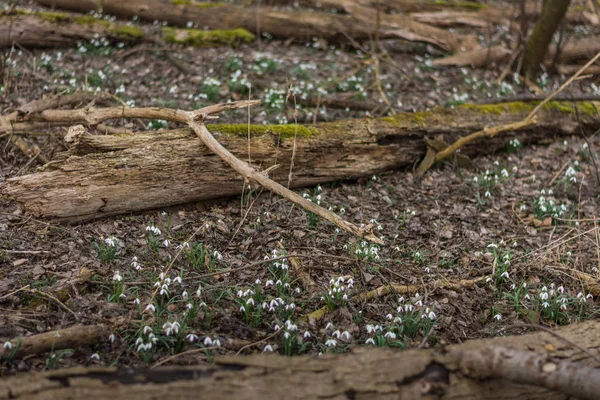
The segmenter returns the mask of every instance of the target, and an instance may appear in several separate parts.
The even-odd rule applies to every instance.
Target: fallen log
[[[0,14],[0,47],[11,47],[16,43],[27,48],[71,47],[82,41],[89,41],[99,36],[110,40],[128,42],[153,41],[152,36],[147,34],[140,28],[125,24],[118,24],[88,15],[78,15],[63,13],[48,12],[28,13],[19,10],[17,15],[5,16]],[[159,35],[166,43],[181,44],[197,47],[209,47],[221,45],[235,45],[254,40],[254,35],[242,28],[231,30],[220,30],[206,31],[194,29],[177,29],[169,27],[161,27]]]
[[[108,399],[157,398],[184,399],[197,392],[208,398],[231,399],[253,399],[276,398],[296,399],[317,398],[345,399],[349,398],[374,399],[494,399],[502,398],[563,399],[570,396],[585,399],[598,398],[598,370],[593,368],[597,365],[600,346],[597,333],[600,328],[600,321],[589,321],[556,329],[555,334],[545,331],[523,335],[474,340],[440,349],[399,351],[388,348],[353,348],[351,352],[343,354],[329,354],[319,357],[306,356],[292,357],[265,355],[241,357],[217,358],[213,364],[165,367],[150,369],[85,368],[81,367],[34,374],[18,375],[0,381],[0,400],[44,398],[77,399]]]
[[[225,3],[196,3],[189,1],[151,0],[131,0],[127,1],[117,0],[36,0],[41,5],[85,13],[101,10],[107,14],[127,19],[135,16],[146,21],[164,21],[172,25],[185,27],[190,22],[209,29],[227,29],[244,28],[252,32],[264,32],[276,37],[289,38],[305,41],[309,41],[316,37],[335,43],[349,43],[348,35],[355,40],[369,40],[377,35],[377,22],[370,9],[352,3],[348,3],[348,9],[354,16],[307,12],[295,12],[279,11],[265,7],[248,9]],[[409,16],[387,15],[379,26],[381,39],[398,38],[411,41],[422,41],[439,47],[446,51],[461,51],[462,48],[469,49],[477,43],[476,37],[472,35],[449,34],[447,31],[414,21]]]
[[[239,195],[244,181],[209,150],[186,128],[170,131],[137,133],[133,135],[105,136],[81,135],[73,146],[50,162],[42,172],[8,179],[0,188],[3,197],[14,199],[28,212],[36,216],[64,222],[78,222],[107,216],[165,207],[172,205]],[[425,137],[443,135],[446,142],[451,143],[463,136],[490,126],[519,122],[535,107],[535,103],[514,102],[494,105],[464,105],[452,110],[441,109],[431,112],[408,113],[377,119],[358,119],[319,124],[315,127],[287,125],[250,126],[252,165],[265,169],[280,165],[269,173],[274,181],[286,184],[296,135],[292,188],[299,188],[344,179],[368,176],[388,170],[414,165],[426,153]],[[569,135],[576,132],[578,121],[572,102],[549,102],[538,114],[538,123],[521,131],[479,140],[460,150],[462,155],[472,156],[501,149],[510,138],[517,137],[525,144],[551,139],[555,135]],[[234,125],[216,124],[206,126],[224,147],[240,159],[248,158],[248,126],[244,124]],[[88,111],[47,110],[27,117],[31,121],[58,121],[87,124]],[[597,129],[600,125],[596,112],[599,102],[576,102],[583,129]]]

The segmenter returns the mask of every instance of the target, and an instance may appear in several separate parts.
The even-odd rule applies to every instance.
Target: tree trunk
[[[562,20],[570,4],[570,0],[546,0],[541,13],[526,44],[524,64],[523,65],[525,77],[534,83],[540,68],[540,64],[544,61],[549,45],[552,40],[554,33]]]
[[[0,47],[11,47],[15,43],[27,48],[64,47],[74,46],[81,41],[88,41],[99,35],[109,39],[130,42],[144,40],[150,40],[142,29],[123,24],[117,24],[88,15],[77,15],[62,13],[55,13],[42,12],[33,14],[18,14],[14,16],[0,16]],[[254,35],[243,29],[207,31],[192,29],[178,29],[163,27],[160,34],[165,41],[170,43],[191,45],[197,47],[205,47],[223,45],[233,45],[254,40]]]
[[[36,374],[24,374],[0,380],[0,399],[86,399],[90,400],[169,399],[188,399],[201,392],[203,398],[244,400],[282,398],[291,399],[503,399],[509,398],[563,400],[576,394],[581,398],[590,398],[589,389],[597,385],[597,362],[593,357],[599,353],[600,344],[598,337],[599,321],[589,321],[564,327],[557,330],[560,337],[544,332],[523,335],[474,340],[440,349],[403,351],[386,348],[355,348],[349,353],[336,355],[287,357],[271,355],[259,355],[244,357],[217,358],[214,364],[166,367],[154,369],[122,370],[110,367],[88,369],[81,367]],[[476,360],[478,356],[492,355],[497,346],[514,351],[504,351],[508,355],[525,355],[531,360],[536,357],[547,360],[542,364],[511,366],[519,357],[508,357],[495,365],[491,365],[492,359]],[[183,361],[188,365],[197,363],[193,356]],[[569,371],[561,370],[561,364],[572,367]],[[576,342],[579,348],[569,345]],[[568,376],[562,372],[571,372]]]
[[[73,222],[241,194],[243,180],[226,164],[217,158],[186,128],[173,131],[114,136],[93,136],[85,133],[69,151],[57,156],[42,172],[8,179],[0,189],[19,203],[31,214],[59,221]],[[453,110],[437,110],[433,112],[407,113],[379,119],[357,119],[320,124],[315,127],[298,126],[292,188],[307,187],[342,179],[363,177],[400,167],[413,166],[425,153],[424,137],[442,135],[448,143],[485,127],[520,121],[534,108],[534,103],[506,103],[497,105],[465,105]],[[510,138],[517,137],[525,143],[548,140],[554,135],[570,135],[578,126],[572,103],[551,102],[539,115],[537,125],[518,132],[485,139],[485,147],[479,142],[461,149],[462,155],[474,155],[501,149]],[[269,174],[276,182],[287,183],[296,129],[293,125],[251,126],[251,156],[253,165],[266,169],[274,165],[280,166]],[[247,124],[207,126],[221,144],[239,158],[247,159]],[[583,128],[595,129],[600,127],[596,114],[597,102],[577,102]],[[64,121],[72,124],[85,123],[65,111],[48,110],[31,117],[31,122],[56,119],[56,114],[68,116]]]
[[[145,21],[164,21],[176,26],[185,26],[190,22],[209,29],[227,29],[244,28],[253,33],[260,31],[278,37],[309,41],[316,37],[322,38],[330,42],[341,43],[349,43],[348,36],[356,40],[366,40],[376,36],[376,20],[369,8],[348,4],[362,12],[368,11],[371,19],[365,23],[365,15],[349,16],[310,12],[293,12],[279,11],[269,8],[243,8],[224,3],[206,3],[202,6],[188,2],[177,2],[166,0],[36,0],[41,5],[85,13],[95,10],[102,9],[104,13],[127,19],[136,16]],[[417,22],[408,16],[388,15],[389,25],[382,23],[380,27],[380,38],[398,38],[410,41],[421,41],[440,47],[445,51],[456,52],[476,46],[478,40],[471,35],[448,34],[447,31]]]

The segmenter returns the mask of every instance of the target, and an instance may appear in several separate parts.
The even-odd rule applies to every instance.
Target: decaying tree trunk
[[[110,39],[126,41],[135,41],[144,38],[144,32],[137,28],[120,25],[97,19],[90,16],[71,17],[67,14],[47,13],[45,15],[37,14],[6,16],[0,15],[0,47],[10,47],[16,43],[27,48],[34,47],[61,47],[72,46],[79,41],[91,39],[98,34]]]
[[[82,135],[69,151],[58,155],[42,172],[8,179],[0,189],[34,215],[60,221],[73,222],[191,202],[237,195],[241,192],[243,180],[204,146],[187,128],[171,131],[137,133],[133,135],[107,136]],[[253,165],[265,169],[279,165],[269,176],[279,183],[286,183],[297,129],[296,154],[294,160],[292,188],[305,187],[337,180],[365,176],[400,167],[413,166],[425,153],[424,137],[442,135],[448,143],[488,126],[500,125],[520,121],[534,108],[532,103],[507,103],[490,106],[465,105],[454,110],[401,114],[387,118],[349,120],[321,124],[315,127],[287,125],[271,126],[252,126],[251,156]],[[519,137],[525,144],[549,139],[554,135],[570,135],[577,129],[577,120],[570,102],[551,102],[539,113],[537,125],[515,133],[485,139],[486,145],[483,149],[480,142],[462,148],[462,155],[473,155],[502,148],[511,137]],[[247,124],[234,125],[207,125],[208,129],[222,145],[240,159],[247,159]],[[85,110],[80,112],[47,110],[31,117],[31,122],[63,119],[72,124],[87,123]],[[594,108],[600,104],[593,102],[577,102],[583,128],[596,129],[600,124]]]
[[[534,82],[540,69],[541,62],[543,62],[548,50],[548,46],[552,40],[554,33],[558,27],[566,12],[571,0],[547,0],[544,4],[542,11],[526,44],[525,49],[525,56],[523,66],[525,76],[529,81]]]
[[[10,47],[16,43],[27,48],[66,47],[72,46],[81,41],[88,41],[99,35],[108,39],[129,42],[148,40],[153,41],[142,29],[124,24],[118,24],[88,15],[77,15],[62,13],[54,13],[43,12],[32,14],[19,14],[11,16],[0,16],[0,47]],[[209,31],[163,27],[160,32],[160,36],[167,42],[185,44],[200,47],[223,45],[233,45],[254,40],[254,35],[243,29]]]
[[[225,3],[207,3],[177,2],[165,0],[36,0],[41,5],[86,13],[90,11],[102,9],[104,13],[127,19],[136,16],[143,20],[149,21],[160,20],[176,26],[185,26],[190,22],[209,29],[227,29],[244,28],[254,33],[260,30],[276,37],[293,38],[306,41],[318,37],[331,42],[348,43],[348,36],[356,40],[370,39],[376,37],[377,23],[372,10],[352,3],[348,4],[351,16],[309,12],[297,12],[277,11],[270,8],[241,8]],[[453,52],[471,48],[477,44],[475,36],[457,35],[413,20],[408,16],[388,15],[386,19],[379,25],[381,38],[399,38],[411,41],[422,41],[442,48],[443,50]],[[365,21],[366,11],[370,19]]]
[[[155,369],[123,370],[108,367],[87,369],[82,367],[37,374],[18,375],[0,381],[0,399],[108,399],[113,400],[145,398],[154,399],[186,399],[195,393],[202,393],[203,397],[235,400],[274,398],[299,399],[499,399],[513,398],[536,399],[597,398],[598,370],[590,367],[597,367],[600,342],[598,320],[558,328],[557,333],[563,339],[545,332],[470,341],[461,344],[433,350],[399,350],[375,348],[355,348],[350,353],[334,355],[289,357],[269,355],[243,357],[217,358],[214,365],[208,364],[183,367],[163,367]]]

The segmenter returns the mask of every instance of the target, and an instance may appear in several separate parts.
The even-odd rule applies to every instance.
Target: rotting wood
[[[63,329],[15,339],[10,341],[12,345],[11,347],[4,345],[0,352],[0,360],[5,360],[9,358],[18,359],[30,354],[38,354],[65,349],[75,349],[83,347],[92,346],[107,340],[111,330],[106,326],[102,325],[88,325],[86,326],[74,326]]]
[[[134,135],[104,136],[82,135],[68,151],[58,154],[42,172],[8,179],[0,188],[2,194],[14,199],[29,213],[57,221],[75,222],[186,203],[225,197],[240,194],[243,180],[222,161],[217,160],[188,129],[158,132],[141,132]],[[320,124],[315,127],[298,126],[294,175],[291,187],[298,188],[344,179],[368,176],[401,167],[411,166],[425,154],[424,136],[442,134],[448,144],[467,134],[492,126],[521,121],[535,107],[535,103],[515,103],[489,105],[462,105],[453,110],[440,109],[430,112],[408,113],[377,119],[359,119]],[[484,149],[477,141],[460,150],[462,155],[471,156],[501,149],[509,139],[517,137],[525,144],[548,139],[555,135],[570,135],[576,132],[578,122],[571,102],[551,102],[539,111],[536,126],[487,139]],[[253,165],[265,169],[277,163],[282,166],[270,173],[276,182],[287,182],[295,129],[293,125],[279,125],[267,126],[251,125]],[[224,147],[240,158],[247,156],[247,125],[215,125],[206,125]],[[26,118],[43,121],[54,118],[73,123],[99,123],[85,109],[75,110],[48,110]],[[577,102],[584,129],[597,129],[600,125],[596,111],[600,106],[598,102]],[[140,117],[138,109],[130,109],[129,117]],[[96,115],[108,115],[107,109],[98,109]],[[110,113],[120,117],[123,108]]]
[[[261,31],[277,37],[291,38],[303,41],[310,41],[315,37],[334,43],[348,43],[347,35],[356,40],[367,40],[376,36],[376,26],[372,10],[355,3],[344,4],[353,16],[299,11],[295,12],[279,11],[266,7],[248,9],[225,3],[216,3],[196,4],[192,2],[176,2],[165,0],[130,0],[126,2],[119,0],[36,0],[41,5],[85,13],[101,9],[104,13],[127,19],[137,16],[142,20],[151,22],[155,20],[167,22],[171,25],[184,27],[190,22],[209,29],[227,29],[244,28],[251,32]],[[411,41],[422,41],[439,47],[447,51],[462,51],[462,48],[469,49],[477,43],[476,36],[468,35],[448,34],[448,32],[413,20],[410,16],[387,15],[382,21],[380,39],[400,38]],[[258,19],[256,13],[261,13]]]
[[[560,338],[543,331],[521,335],[474,340],[438,349],[406,350],[356,347],[346,354],[329,354],[319,357],[307,356],[291,357],[268,355],[216,358],[215,363],[192,366],[178,366],[131,370],[110,367],[90,368],[79,367],[36,374],[19,375],[0,380],[0,399],[58,398],[63,399],[107,399],[158,398],[181,399],[188,398],[193,393],[202,393],[206,397],[224,399],[249,399],[279,398],[294,399],[317,398],[345,399],[349,397],[364,399],[481,399],[516,398],[562,400],[566,395],[553,377],[551,390],[542,382],[535,381],[523,383],[518,370],[510,371],[505,375],[495,373],[497,366],[489,365],[490,359],[486,352],[501,352],[501,358],[511,352],[519,360],[523,355],[533,360],[541,369],[523,372],[539,378],[550,377],[552,370],[559,372],[562,365],[572,368],[579,375],[570,377],[580,390],[597,384],[597,380],[582,381],[581,371],[590,372],[589,368],[596,366],[593,357],[568,344],[562,337],[587,349],[593,354],[599,354],[600,346],[600,321],[588,321],[555,329]],[[482,364],[474,364],[477,356]],[[183,357],[178,361],[185,362],[187,358]]]
[[[9,47],[16,43],[26,48],[71,47],[82,41],[88,41],[99,35],[111,40],[133,43],[141,41],[155,42],[157,40],[151,35],[147,34],[140,28],[124,24],[118,24],[88,15],[78,15],[63,13],[40,12],[6,16],[0,15],[0,47]],[[254,35],[242,28],[229,30],[219,30],[207,31],[195,29],[179,29],[168,27],[162,27],[159,32],[160,36],[168,43],[188,45],[195,47],[213,47],[227,45],[234,45],[254,40]]]

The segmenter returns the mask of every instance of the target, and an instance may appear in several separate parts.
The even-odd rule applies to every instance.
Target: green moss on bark
[[[211,47],[219,45],[236,45],[241,43],[254,41],[255,37],[252,33],[242,28],[230,30],[216,30],[206,31],[195,29],[178,29],[165,26],[162,30],[162,36],[165,41],[169,43],[186,45],[196,47]]]
[[[319,133],[319,129],[313,127],[309,127],[301,125],[297,125],[297,132],[296,131],[296,125],[292,124],[287,125],[251,125],[251,134],[253,137],[262,136],[269,134],[283,138],[283,139],[294,138],[297,133],[298,137],[310,137]],[[242,137],[246,137],[248,133],[248,125],[244,124],[208,124],[207,129],[211,132],[218,132],[222,134]]]

